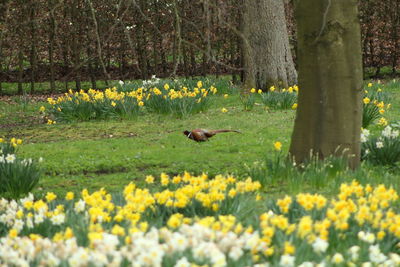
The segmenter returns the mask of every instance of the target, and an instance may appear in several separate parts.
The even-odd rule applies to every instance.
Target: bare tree
[[[6,27],[4,25],[8,16],[9,6],[9,0],[5,0],[7,1],[2,1],[0,4],[0,79],[3,69],[2,60],[3,49],[4,31]],[[2,92],[2,87],[1,78],[0,81],[0,95]]]

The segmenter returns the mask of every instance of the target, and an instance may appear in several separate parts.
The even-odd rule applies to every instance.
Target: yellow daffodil
[[[145,182],[148,184],[150,184],[154,183],[154,177],[150,175],[146,176]]]
[[[65,199],[69,201],[69,200],[73,200],[74,198],[74,193],[72,192],[67,192],[66,197],[65,195]]]
[[[274,143],[274,148],[276,151],[280,151],[282,147],[282,143],[278,141]]]
[[[13,228],[14,229],[10,229],[8,235],[10,238],[16,238],[18,235],[18,231],[17,230]]]
[[[379,119],[378,124],[379,125],[383,126],[387,126],[388,125],[388,121],[383,117]]]
[[[47,202],[50,202],[56,199],[57,197],[53,192],[49,192],[46,194],[46,198]]]

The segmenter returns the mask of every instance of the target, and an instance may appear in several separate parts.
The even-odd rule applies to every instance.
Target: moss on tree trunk
[[[362,65],[360,27],[358,17],[357,0],[301,0],[296,3],[295,12],[298,30],[298,46],[299,96],[298,107],[290,150],[290,154],[295,158],[296,162],[302,162],[312,155],[322,159],[331,155],[348,157],[349,166],[356,168],[360,161],[360,135],[362,116]]]
[[[270,86],[282,86],[286,87],[297,82],[297,74],[295,69],[289,44],[288,34],[286,24],[284,6],[283,0],[244,0],[243,6],[242,23],[242,34],[243,32],[242,52],[245,78],[244,83],[244,89],[256,88],[261,89],[269,89]]]

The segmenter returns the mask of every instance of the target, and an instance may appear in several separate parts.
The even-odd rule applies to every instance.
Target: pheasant
[[[207,140],[218,133],[227,132],[233,132],[240,133],[239,131],[233,130],[229,130],[225,129],[217,130],[197,129],[195,129],[191,131],[186,130],[183,132],[188,138],[193,140],[197,142],[200,142],[209,141]]]

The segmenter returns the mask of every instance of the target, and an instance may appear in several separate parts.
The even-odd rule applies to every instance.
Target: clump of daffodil
[[[389,99],[387,94],[382,88],[374,89],[372,83],[368,83],[368,90],[364,90],[365,95],[363,99],[363,128],[367,128],[370,125],[375,121],[379,119],[378,124],[383,126],[387,126],[387,121],[381,117],[386,111],[386,110],[390,108],[391,104],[385,104],[385,100]]]
[[[70,120],[74,118],[81,120],[86,120],[100,118],[114,117],[118,115],[122,117],[135,117],[145,110],[149,112],[164,113],[173,113],[179,116],[183,116],[190,113],[202,112],[208,108],[208,95],[217,93],[217,89],[213,86],[204,89],[202,81],[198,81],[195,88],[188,88],[184,86],[177,88],[173,88],[166,82],[161,89],[156,87],[141,87],[128,91],[121,92],[115,87],[109,88],[104,91],[90,89],[87,91],[82,90],[75,92],[71,90],[63,96],[56,99],[50,98],[46,99],[51,106],[49,113],[57,119],[64,120]],[[47,123],[53,124],[53,119]],[[40,111],[45,112],[44,106]]]
[[[272,86],[265,92],[259,91],[263,105],[266,107],[274,109],[297,109],[297,103],[298,85],[294,85],[287,88],[279,88]]]
[[[48,192],[43,199],[36,200],[30,195],[18,201],[0,200],[0,220],[7,228],[2,237],[1,250],[16,252],[0,254],[0,259],[4,264],[11,265],[18,259],[25,259],[28,264],[51,261],[56,263],[64,261],[71,265],[84,263],[89,265],[100,260],[106,265],[135,264],[158,266],[165,260],[177,265],[189,262],[188,258],[206,261],[227,266],[228,262],[236,266],[244,266],[268,263],[274,266],[294,266],[295,259],[301,259],[307,247],[307,262],[298,261],[305,266],[311,266],[309,262],[340,264],[359,266],[370,260],[382,259],[396,267],[400,261],[400,256],[395,246],[385,246],[388,240],[395,242],[400,238],[400,226],[398,209],[395,204],[399,197],[393,187],[364,185],[355,181],[340,185],[338,195],[326,197],[319,194],[301,193],[264,203],[261,209],[245,210],[245,218],[226,211],[226,207],[239,204],[244,206],[248,200],[256,200],[260,186],[250,179],[242,180],[229,176],[209,177],[205,174],[195,176],[186,172],[175,176],[161,174],[160,179],[154,178],[154,183],[141,187],[131,183],[126,186],[117,201],[104,189],[90,193],[86,190],[82,191],[79,199],[73,198],[71,192],[67,193],[68,203],[63,205],[54,193]],[[81,244],[78,239],[88,240]],[[47,224],[43,232],[43,223]],[[246,257],[245,264],[241,258]]]

